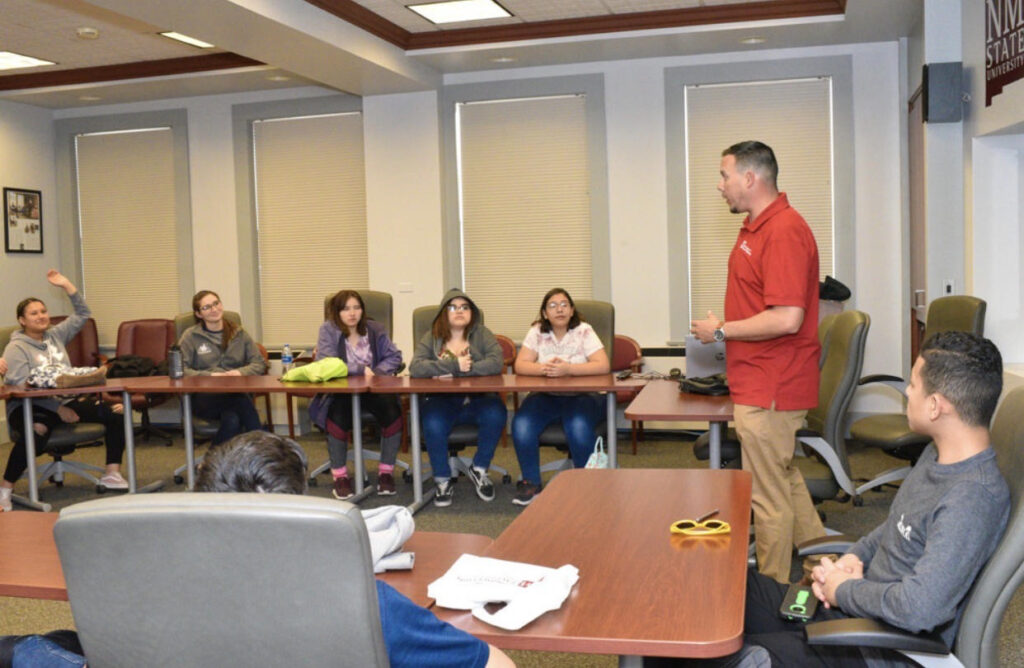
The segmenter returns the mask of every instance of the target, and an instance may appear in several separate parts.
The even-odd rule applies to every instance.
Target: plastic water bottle
[[[286,373],[292,368],[293,360],[292,352],[289,344],[285,342],[281,356],[281,362],[284,374]]]
[[[179,345],[174,345],[170,347],[168,354],[168,374],[171,379],[178,379],[183,378],[184,374],[182,353]]]

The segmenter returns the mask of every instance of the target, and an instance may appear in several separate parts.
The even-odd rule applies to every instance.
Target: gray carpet
[[[456,487],[454,504],[445,510],[429,506],[416,515],[417,528],[424,530],[474,533],[496,537],[517,515],[520,509],[510,503],[515,485],[496,484],[497,495],[493,502],[485,503],[476,496],[467,481],[463,480]],[[33,633],[74,626],[68,603],[0,597],[0,635]],[[703,467],[704,463],[695,461],[689,443],[676,435],[665,440],[653,437],[639,446],[637,455],[630,454],[628,435],[620,439],[620,466],[627,468]],[[829,527],[855,536],[865,533],[883,520],[895,491],[889,488],[879,492],[868,492],[861,508],[848,503],[828,502],[821,504]],[[161,478],[168,480],[168,490],[181,490],[170,479],[170,472],[185,461],[180,437],[172,447],[142,443],[136,448],[140,485]],[[1000,638],[1001,666],[1024,666],[1024,599],[1018,594],[1009,607]],[[531,652],[509,652],[519,666],[617,666],[615,657]],[[97,497],[94,487],[83,480],[70,477],[61,489],[50,484],[41,486],[41,496],[58,510],[68,505]],[[855,477],[867,478],[898,463],[874,451],[853,451],[850,456]],[[314,467],[327,458],[323,437],[312,436],[300,438]],[[400,483],[397,496],[380,499],[372,496],[363,503],[364,507],[388,504],[409,504],[412,499],[411,485]],[[514,479],[518,473],[513,448],[498,447],[494,464],[509,469]],[[88,448],[77,451],[71,458],[97,464],[103,461],[103,448]],[[323,475],[319,485],[310,489],[311,495],[330,496],[329,475]],[[0,462],[5,462],[11,445],[3,443],[0,447]],[[554,450],[542,449],[542,462],[557,458]],[[18,492],[27,491],[26,483],[20,482]],[[491,473],[497,483],[500,475]],[[794,563],[794,576],[800,568]],[[371,481],[375,476],[371,462]]]

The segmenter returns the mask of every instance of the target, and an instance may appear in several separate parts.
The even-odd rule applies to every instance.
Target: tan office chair
[[[472,463],[472,459],[467,457],[461,457],[457,454],[466,447],[476,444],[479,435],[477,425],[457,424],[453,428],[448,437],[449,462],[453,476],[457,478],[460,474],[468,476]],[[415,308],[413,315],[413,341],[415,346],[426,333],[431,329],[433,321],[438,312],[438,305],[428,305]],[[503,483],[511,483],[511,477],[507,470],[491,462],[490,469],[501,474]],[[427,472],[422,476],[425,481],[433,477],[428,463]],[[484,311],[479,310],[480,320],[478,325],[484,325]]]
[[[157,495],[134,495],[78,504],[63,509],[54,530],[75,625],[90,666],[305,666],[326,665],[386,667],[388,663],[382,632],[368,535],[358,508],[345,502],[299,495],[224,493],[166,493]]]
[[[855,421],[850,427],[850,438],[867,446],[878,448],[891,456],[909,461],[909,465],[897,467],[884,471],[868,482],[858,487],[858,494],[905,478],[930,439],[911,430],[904,413],[870,415]],[[986,307],[986,301],[970,296],[949,296],[934,300],[929,306],[925,325],[924,342],[935,334],[948,331],[964,331],[983,336]],[[871,375],[860,380],[861,386],[877,383],[888,385],[903,394],[907,382],[900,377],[885,375]]]

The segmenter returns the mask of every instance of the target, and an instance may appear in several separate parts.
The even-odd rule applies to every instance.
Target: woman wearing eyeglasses
[[[261,375],[266,371],[266,363],[257,345],[245,330],[224,318],[224,309],[218,294],[209,290],[201,290],[191,300],[196,324],[184,331],[179,340],[186,375],[232,376]],[[261,429],[261,421],[249,394],[237,393],[213,394],[197,393],[192,398],[193,412],[201,418],[219,421],[220,425],[212,443],[217,445],[241,433]]]
[[[470,424],[478,426],[478,441],[470,476],[479,497],[485,501],[494,500],[494,487],[486,473],[507,420],[507,408],[496,394],[429,394],[424,397],[421,408],[423,435],[437,487],[433,503],[440,508],[451,505],[454,492],[448,456],[448,437],[455,425]],[[479,310],[466,294],[453,288],[442,299],[430,330],[419,341],[409,370],[412,377],[477,376],[500,374],[503,366],[503,351],[493,334],[482,324]]]
[[[332,297],[327,308],[327,318],[319,330],[316,358],[338,357],[347,363],[349,376],[394,375],[402,363],[402,354],[388,336],[384,325],[367,318],[364,300],[357,291],[341,290]],[[327,433],[327,444],[333,479],[333,496],[342,500],[351,498],[354,493],[347,466],[347,446],[353,425],[351,394],[317,394],[309,406],[310,418]],[[378,469],[377,494],[383,496],[396,494],[393,472],[402,438],[402,411],[396,395],[367,393],[361,397],[361,406],[373,415],[381,429],[380,463]]]
[[[609,372],[610,364],[603,345],[593,328],[582,320],[568,291],[555,287],[547,293],[542,300],[538,317],[524,339],[514,366],[516,374],[554,377],[595,375]],[[549,424],[560,420],[565,432],[574,466],[580,468],[585,465],[595,443],[595,428],[602,414],[602,404],[599,395],[587,393],[535,393],[526,397],[513,419],[512,428],[513,441],[523,477],[513,501],[517,505],[528,505],[541,490],[539,451],[539,436]]]

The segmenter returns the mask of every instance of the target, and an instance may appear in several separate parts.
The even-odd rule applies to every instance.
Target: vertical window
[[[808,222],[818,245],[820,275],[835,274],[833,263],[834,199],[832,86],[830,76],[810,79],[685,86],[688,249],[690,318],[700,318],[710,309],[722,318],[727,275],[727,262],[743,217],[729,212],[717,189],[722,149],[741,141],[755,138],[771,146],[779,164],[778,188],[787,194],[790,203]]]
[[[576,299],[592,297],[592,263],[591,178],[588,157],[586,101],[584,94],[519,99],[456,103],[455,115],[458,169],[459,209],[463,286],[484,311],[490,330],[520,339],[536,316],[542,295],[553,286],[565,287]]]
[[[114,345],[119,322],[146,317],[166,317],[179,311],[180,273],[179,256],[181,252],[176,219],[173,132],[168,126],[148,129],[75,135],[74,141],[78,195],[78,214],[83,272],[83,288],[97,323],[101,345]]]
[[[269,345],[314,341],[323,317],[323,298],[343,288],[368,288],[366,209],[362,119],[361,113],[333,114],[255,121],[252,125],[258,251],[259,297],[263,341]]]

